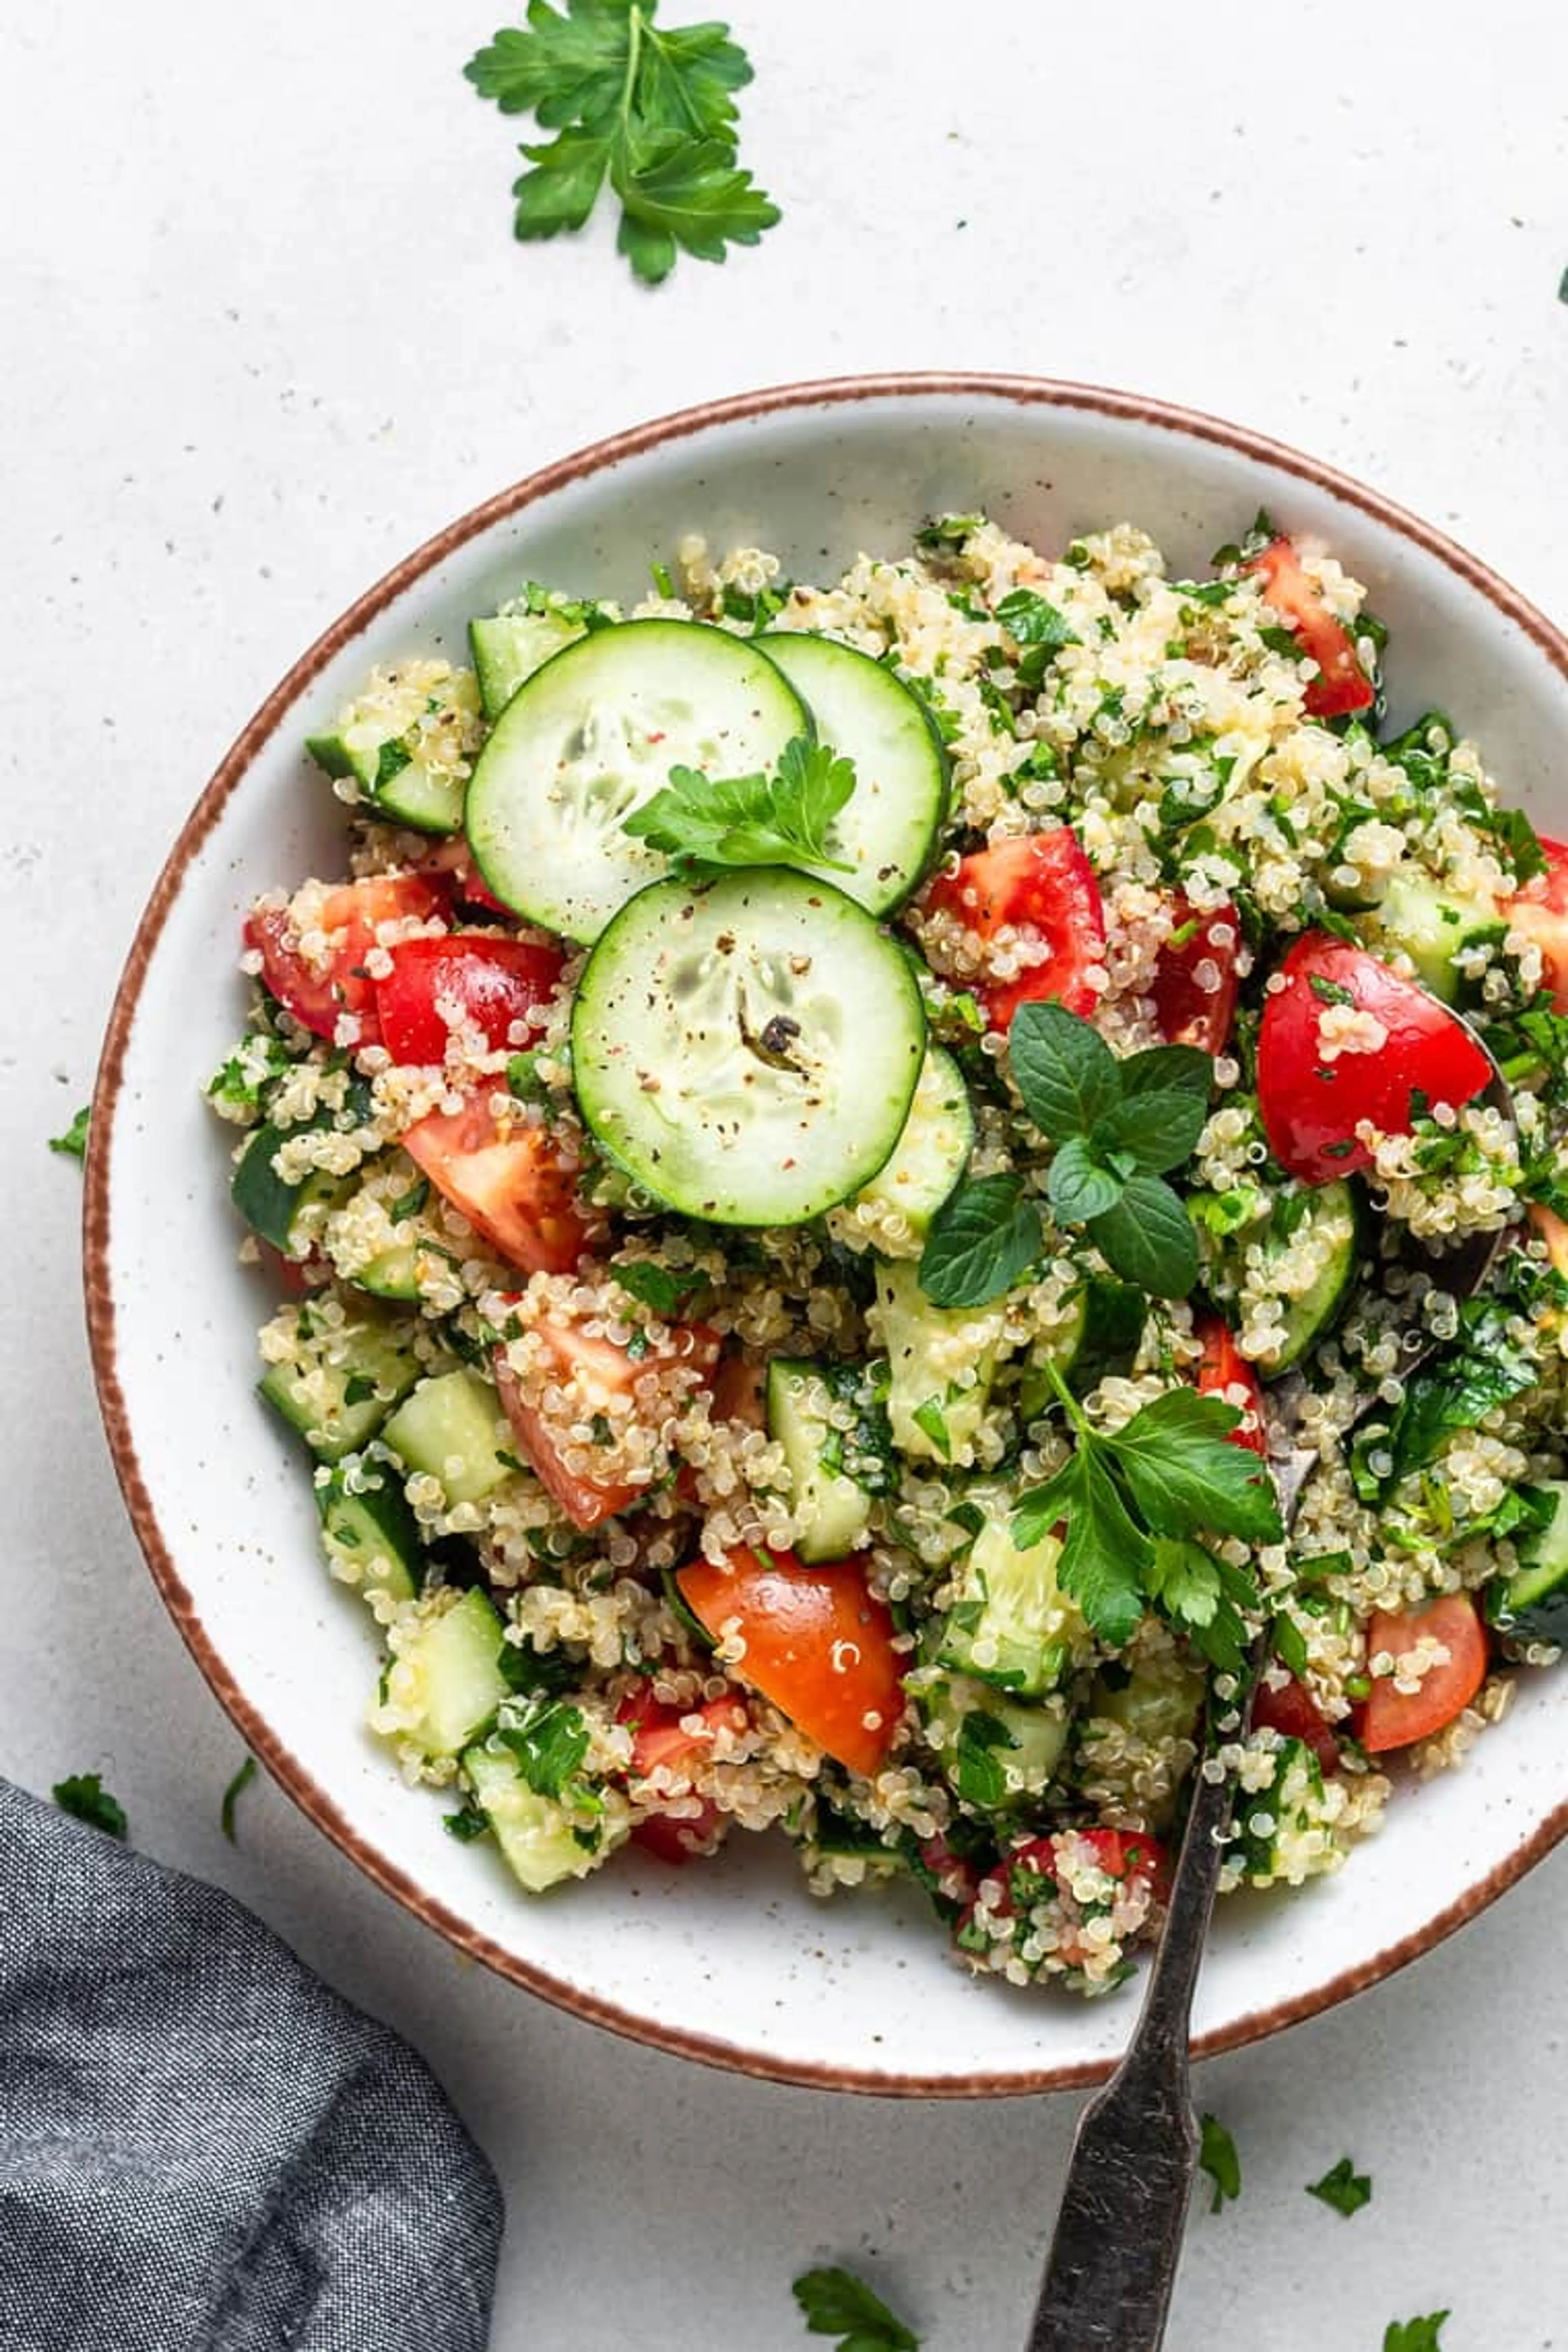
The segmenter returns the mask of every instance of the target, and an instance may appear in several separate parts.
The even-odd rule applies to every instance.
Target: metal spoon
[[[1025,2352],[1156,2352],[1163,2343],[1201,2142],[1191,2095],[1189,2053],[1191,2007],[1217,1886],[1234,1792],[1228,1773],[1211,1780],[1205,1770],[1222,1745],[1243,1738],[1269,1643],[1267,1628],[1254,1641],[1237,1693],[1211,1709],[1163,1930],[1151,1968],[1138,2025],[1121,2066],[1080,2117],[1039,2299]],[[1288,1534],[1318,1451],[1301,1438],[1301,1411],[1310,1391],[1299,1373],[1289,1373],[1265,1391],[1270,1464]],[[1490,1270],[1501,1233],[1473,1235],[1450,1254],[1411,1249],[1401,1261],[1411,1273],[1426,1273],[1456,1302],[1472,1296]],[[1512,1097],[1494,1059],[1492,1079],[1479,1097],[1513,1121]],[[1375,1388],[1357,1392],[1348,1429],[1378,1402]],[[1429,1339],[1406,1361],[1412,1370],[1437,1344]]]

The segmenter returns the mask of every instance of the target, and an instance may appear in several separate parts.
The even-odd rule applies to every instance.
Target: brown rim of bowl
[[[394,567],[328,628],[286,675],[236,740],[182,828],[140,920],[114,999],[96,1083],[85,1181],[83,1224],[87,1318],[96,1385],[117,1475],[141,1548],[169,1611],[203,1674],[249,1748],[303,1811],[380,1887],[456,1947],[576,2017],[662,2050],[733,2072],[809,2087],[903,2096],[986,2096],[1077,2088],[1106,2079],[1114,2058],[1015,2073],[932,2077],[781,2061],[701,2033],[650,2022],[521,1961],[450,1912],[360,1834],[261,1718],[212,1645],[157,1520],[141,1469],[116,1357],[115,1317],[110,1288],[109,1152],[128,1044],[145,974],[187,867],[260,747],[326,664],[409,585],[494,523],[614,463],[721,425],[785,411],[931,394],[1088,411],[1184,434],[1268,464],[1358,508],[1458,573],[1543,652],[1568,683],[1568,637],[1468,551],[1367,487],[1270,438],[1193,410],[1109,389],[1023,376],[930,372],[825,380],[756,390],[687,409],[600,441],[527,477],[456,520]],[[1492,1871],[1420,1929],[1310,1990],[1196,2039],[1193,2054],[1205,2058],[1244,2045],[1318,2013],[1392,1974],[1476,1916],[1568,1833],[1566,1799]]]

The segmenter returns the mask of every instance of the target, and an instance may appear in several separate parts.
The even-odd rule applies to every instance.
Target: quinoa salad
[[[1568,1635],[1568,854],[1500,797],[1477,748],[1437,711],[1398,725],[1399,656],[1332,555],[1259,521],[1188,581],[1130,523],[1041,552],[978,515],[946,515],[822,588],[793,583],[769,553],[683,541],[634,608],[533,582],[471,625],[468,667],[424,651],[379,668],[307,746],[346,814],[342,871],[279,887],[246,918],[246,1030],[206,1091],[234,1135],[233,1198],[270,1296],[260,1393],[299,1436],[330,1570],[365,1603],[367,1724],[450,1832],[537,1896],[639,1850],[689,1874],[744,1831],[787,1839],[816,1894],[913,1882],[973,1971],[1102,1992],[1157,1930],[1194,1772],[1237,1774],[1224,1886],[1292,1886],[1340,1866],[1415,1782],[1458,1762]],[[1268,1443],[1284,1401],[1317,1461],[1287,1509]],[[1497,1244],[1479,1288],[1445,1280],[1484,1235]]]

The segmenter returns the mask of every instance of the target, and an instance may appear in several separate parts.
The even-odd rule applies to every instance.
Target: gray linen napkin
[[[397,2038],[331,1993],[258,1920],[225,1894],[134,1853],[0,1780],[0,2348],[11,2352],[479,2352],[487,2340],[502,2213],[496,2179],[426,2069]]]

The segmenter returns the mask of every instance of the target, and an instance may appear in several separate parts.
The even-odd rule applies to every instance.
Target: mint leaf
[[[932,1216],[919,1266],[920,1286],[932,1304],[943,1307],[979,1307],[1007,1292],[1038,1257],[1044,1243],[1040,1217],[1034,1201],[1025,1195],[1021,1178],[1013,1174],[997,1174],[961,1183]]]
[[[1150,1091],[1127,1095],[1096,1125],[1094,1142],[1104,1150],[1126,1150],[1144,1174],[1158,1175],[1183,1163],[1191,1156],[1208,1117],[1207,1097],[1188,1092]]]
[[[1152,1400],[1120,1431],[1097,1442],[1114,1456],[1118,1471],[1151,1529],[1158,1535],[1185,1538],[1198,1529],[1264,1542],[1281,1542],[1283,1532],[1275,1486],[1262,1457],[1228,1438],[1240,1418],[1234,1406],[1180,1387]]]
[[[1194,1096],[1206,1103],[1213,1089],[1213,1058],[1196,1048],[1184,1045],[1163,1045],[1142,1050],[1120,1062],[1118,1071],[1120,1089],[1123,1100],[1132,1095],[1176,1093]]]
[[[530,0],[527,28],[504,27],[464,68],[475,89],[509,114],[533,113],[542,131],[557,134],[521,150],[531,168],[515,183],[515,232],[527,240],[582,228],[607,181],[623,207],[617,245],[637,276],[651,285],[667,276],[680,251],[721,262],[730,243],[753,244],[780,215],[737,161],[734,92],[752,79],[750,61],[721,23],[661,29],[654,22],[658,0],[568,0],[564,11]]]
[[[1371,2200],[1372,2190],[1370,2177],[1354,2171],[1352,2158],[1347,2155],[1339,2159],[1319,2181],[1307,2185],[1306,2191],[1330,2206],[1344,2218],[1350,2218]]]
[[[1226,2201],[1238,2199],[1241,2186],[1240,2162],[1234,2139],[1227,2128],[1212,2115],[1205,2113],[1201,2117],[1200,2168],[1209,2176],[1215,2189],[1210,2210],[1218,2214]]]
[[[1025,1549],[1039,1542],[1060,1521],[1065,1521],[1064,1549],[1058,1569],[1059,1586],[1077,1601],[1092,1630],[1112,1649],[1127,1643],[1143,1614],[1143,1577],[1152,1557],[1150,1538],[1130,1515],[1096,1439],[1085,1440],[1049,1481],[1021,1495],[1012,1523],[1015,1544]]]
[[[1012,1073],[1030,1120],[1048,1139],[1059,1144],[1073,1137],[1088,1137],[1121,1098],[1121,1078],[1116,1057],[1091,1024],[1057,1003],[1031,1002],[1020,1005],[1010,1024],[1008,1043]]]
[[[831,824],[856,789],[855,767],[827,746],[795,737],[785,746],[772,779],[762,772],[715,780],[684,764],[671,768],[668,783],[624,819],[624,831],[670,857],[679,875],[698,878],[737,866],[780,864],[839,872],[851,870],[832,855]]]
[[[1390,2323],[1384,2333],[1383,2352],[1440,2352],[1439,2337],[1441,2329],[1450,2313],[1447,2309],[1421,2317],[1415,2317],[1408,2321]]]
[[[1129,1179],[1120,1202],[1090,1222],[1088,1231],[1113,1272],[1159,1297],[1185,1297],[1199,1279],[1197,1242],[1181,1200],[1161,1177],[1141,1174]]]
[[[61,1811],[122,1842],[128,1834],[127,1814],[113,1795],[103,1788],[99,1773],[69,1776],[52,1789],[53,1801]]]
[[[1082,1223],[1112,1208],[1122,1195],[1126,1180],[1105,1164],[1088,1141],[1079,1136],[1069,1136],[1056,1151],[1047,1176],[1047,1196],[1058,1217],[1064,1223]],[[1104,1121],[1097,1132],[1104,1132],[1110,1122]]]
[[[839,2352],[920,2352],[920,2340],[857,2274],[843,2267],[821,2267],[805,2273],[792,2284],[809,2334],[840,2336]]]

